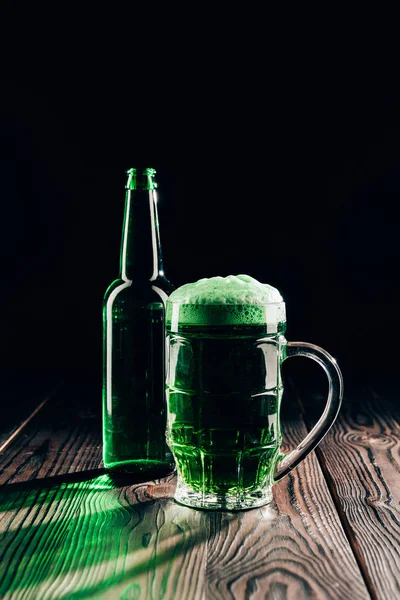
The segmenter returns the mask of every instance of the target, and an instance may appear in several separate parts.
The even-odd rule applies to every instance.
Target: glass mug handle
[[[286,355],[285,359],[294,356],[304,356],[310,358],[318,363],[324,370],[328,378],[329,385],[328,396],[324,412],[316,424],[300,444],[294,450],[277,462],[275,469],[273,481],[276,482],[284,477],[294,468],[318,445],[335,421],[341,405],[343,394],[343,378],[340,370],[334,358],[327,352],[319,346],[305,342],[288,342],[286,348]]]

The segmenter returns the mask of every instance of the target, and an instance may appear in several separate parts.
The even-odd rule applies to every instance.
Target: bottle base
[[[112,474],[131,475],[129,474],[141,475],[150,474],[148,475],[160,474],[160,476],[170,474],[175,468],[173,463],[167,461],[151,460],[144,459],[140,460],[131,460],[108,463],[104,462],[105,469]]]
[[[272,500],[272,490],[270,486],[265,489],[254,493],[244,492],[233,494],[217,494],[197,492],[186,486],[182,485],[178,485],[174,498],[179,503],[189,507],[208,510],[223,510],[232,511],[245,510],[260,507],[270,503]]]

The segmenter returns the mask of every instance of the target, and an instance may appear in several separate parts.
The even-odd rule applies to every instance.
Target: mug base
[[[219,510],[234,511],[245,510],[260,507],[270,503],[272,500],[272,488],[268,487],[260,491],[250,493],[245,492],[234,494],[217,494],[197,492],[186,486],[182,485],[178,485],[174,497],[177,502],[189,507],[208,510]]]

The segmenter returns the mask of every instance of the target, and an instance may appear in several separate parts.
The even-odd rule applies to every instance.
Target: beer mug
[[[288,342],[285,338],[286,323],[285,304],[278,290],[246,275],[206,278],[180,287],[168,298],[166,311],[167,359],[166,393],[167,399],[167,443],[174,456],[177,469],[177,484],[175,499],[184,505],[205,509],[239,510],[262,506],[272,501],[272,484],[283,478],[317,446],[337,418],[343,394],[343,379],[337,363],[324,349],[306,342]],[[321,418],[297,448],[287,455],[280,453],[281,437],[280,409],[283,387],[281,372],[282,363],[291,356],[306,356],[317,362],[325,371],[329,384],[327,403]]]

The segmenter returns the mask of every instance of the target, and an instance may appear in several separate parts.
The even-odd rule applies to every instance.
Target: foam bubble
[[[204,278],[196,282],[183,285],[171,294],[167,303],[167,322],[175,332],[179,324],[184,325],[262,325],[266,324],[271,331],[275,330],[278,322],[285,322],[285,306],[281,295],[277,289],[270,285],[261,283],[248,275],[230,275],[226,277],[217,276],[208,279]]]

